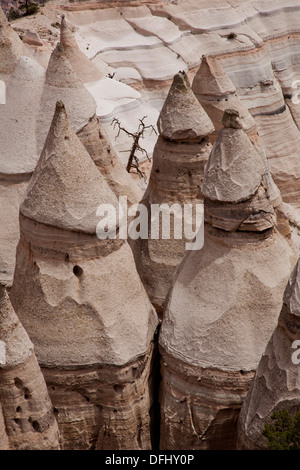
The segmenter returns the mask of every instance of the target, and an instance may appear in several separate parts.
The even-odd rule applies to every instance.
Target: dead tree
[[[136,171],[138,175],[146,181],[146,175],[139,167],[139,159],[135,153],[140,152],[146,156],[150,162],[150,158],[146,149],[142,148],[140,145],[140,139],[143,138],[146,130],[151,129],[151,132],[155,132],[157,134],[155,127],[152,125],[146,125],[144,121],[148,116],[144,116],[141,120],[140,118],[138,128],[135,132],[131,132],[124,128],[121,124],[118,118],[114,118],[111,124],[112,124],[114,128],[117,126],[118,130],[116,137],[116,140],[119,136],[121,131],[125,132],[127,135],[133,139],[133,142],[130,150],[125,150],[121,152],[130,152],[126,168],[127,172],[131,172],[132,168]]]

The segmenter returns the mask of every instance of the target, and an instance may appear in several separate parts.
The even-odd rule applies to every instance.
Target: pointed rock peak
[[[117,210],[118,206],[116,198],[69,123],[64,105],[60,100],[56,105],[54,116],[51,125],[40,159],[30,182],[27,193],[21,206],[20,211],[23,215],[37,222],[66,230],[95,234],[98,222],[97,211],[100,204],[110,204]]]
[[[236,111],[226,110],[223,119],[226,125],[220,132],[211,152],[205,171],[202,190],[205,197],[213,201],[228,202],[233,202],[237,203],[249,199],[254,195],[261,184],[265,169],[263,162],[250,140],[240,126],[239,116]]]
[[[179,72],[175,76],[167,97],[159,117],[157,125],[161,136],[168,140],[186,141],[189,140],[193,141],[200,140],[214,131],[214,127],[210,119],[198,101],[191,89],[187,75],[183,72]]]
[[[283,302],[287,307],[289,313],[296,316],[300,316],[300,257],[292,273],[287,285],[284,295]]]
[[[64,14],[61,15],[60,36],[60,42],[66,50],[67,49],[73,49],[73,48],[77,49],[77,44],[75,39],[69,27],[68,27],[66,19]]]
[[[212,56],[203,56],[201,64],[194,78],[192,88],[195,94],[198,95],[219,96],[232,94],[236,92],[236,89],[233,83],[224,70],[218,59]]]
[[[5,283],[0,282],[0,368],[15,366],[25,362],[33,351],[33,345],[28,336],[24,328],[20,322],[12,306],[7,292]]]
[[[69,61],[66,56],[65,50],[62,44],[58,43],[56,47],[53,51],[50,57],[46,73],[46,84],[62,88],[79,88],[83,87],[83,84],[74,71]]]

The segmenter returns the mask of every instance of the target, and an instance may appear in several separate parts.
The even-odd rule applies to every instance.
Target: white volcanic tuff
[[[97,105],[96,113],[101,120],[101,122],[111,121],[113,118],[123,112],[130,112],[132,108],[141,108],[141,96],[139,92],[125,84],[113,79],[105,78],[93,83],[88,83],[85,85],[90,94],[93,96]]]
[[[54,50],[50,58],[46,73],[46,78],[40,104],[40,110],[37,128],[38,144],[38,149],[41,153],[51,122],[57,100],[63,100],[72,126],[76,132],[83,128],[95,114],[96,110],[96,103],[94,99],[84,86],[73,70],[71,65],[66,57],[63,46],[59,43]]]
[[[38,117],[40,102],[45,75],[44,69],[30,58],[21,56],[7,84],[6,91],[6,104],[1,105],[0,122],[0,140],[1,144],[0,153],[0,220],[2,221],[0,229],[0,243],[1,247],[0,262],[0,278],[11,284],[15,265],[15,251],[19,238],[19,206],[25,193],[31,173],[34,169],[39,156],[37,152],[36,131],[36,121]]]
[[[79,28],[80,36],[84,37],[84,44],[77,33],[76,38],[79,46],[88,57],[92,58],[100,51],[112,49],[119,46],[123,49],[130,49],[133,47],[142,47],[146,48],[156,45],[162,44],[160,40],[153,35],[147,37],[135,31],[133,27],[126,21],[117,9],[111,8],[110,9],[91,11],[78,12],[68,12],[66,16],[70,22]]]
[[[11,77],[7,84],[6,91],[6,104],[1,106],[2,110],[0,117],[0,139],[1,143],[0,156],[0,173],[8,174],[12,175],[17,174],[31,173],[34,169],[39,156],[37,150],[36,123],[38,117],[40,106],[40,101],[42,93],[45,76],[45,72],[43,68],[33,60],[23,55],[19,60]],[[20,117],[15,117],[17,112]]]
[[[300,264],[299,260],[293,271],[286,288],[283,299],[283,304],[277,326],[269,341],[260,361],[250,389],[241,410],[238,429],[239,437],[239,446],[244,449],[267,449],[267,440],[261,435],[265,425],[271,421],[271,416],[275,410],[286,409],[292,414],[299,410],[299,391],[300,385],[299,364],[293,362],[292,354],[296,352],[292,342],[299,339],[300,319]]]

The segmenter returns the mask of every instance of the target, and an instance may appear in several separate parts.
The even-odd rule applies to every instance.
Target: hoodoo
[[[0,415],[0,450],[55,450],[59,449],[58,428],[44,378],[34,352],[33,345],[18,318],[11,304],[4,284],[0,282],[0,333],[1,349],[0,372],[0,400],[2,411]]]
[[[150,449],[150,410],[152,405],[150,364],[152,359],[153,338],[157,325],[157,317],[138,276],[130,247],[125,240],[101,239],[97,236],[97,227],[101,219],[99,211],[101,204],[108,204],[113,208],[118,209],[117,199],[69,124],[63,103],[58,102],[48,136],[38,164],[20,209],[20,226],[21,236],[17,251],[16,267],[11,296],[13,304],[33,343],[48,386],[50,397],[56,410],[63,449]]]
[[[215,130],[210,137],[212,142],[215,142],[219,133],[222,128],[222,122],[224,111],[229,108],[236,110],[239,114],[243,129],[247,134],[251,134],[256,129],[256,125],[255,121],[245,106],[237,95],[235,86],[216,57],[210,56],[203,56],[201,64],[193,80],[192,86],[192,90],[214,124]]]
[[[148,187],[140,204],[147,209],[148,221],[148,237],[140,238],[132,241],[133,250],[136,262],[137,268],[151,301],[161,315],[164,302],[171,286],[174,273],[176,268],[184,256],[188,235],[184,231],[183,236],[175,235],[175,219],[179,218],[180,229],[182,222],[180,217],[184,218],[184,223],[190,226],[195,223],[196,205],[202,208],[203,198],[201,187],[204,170],[211,148],[208,136],[214,129],[212,123],[192,92],[186,73],[180,72],[175,76],[158,120],[159,135],[153,154],[153,163]],[[154,205],[159,205],[162,211],[162,221],[165,215],[170,217],[171,223],[169,240],[162,234],[156,238],[152,238],[154,222],[151,212]],[[194,208],[189,217],[184,211],[185,204],[189,204]],[[173,220],[169,213],[175,210]],[[196,233],[188,239],[191,243]],[[163,204],[168,208],[164,212]],[[202,213],[198,220],[202,222]]]
[[[64,14],[61,18],[60,35],[60,42],[64,48],[65,54],[73,69],[76,74],[79,78],[84,83],[94,82],[104,78],[104,74],[99,69],[79,48],[75,39],[68,25]]]
[[[268,198],[264,180],[265,167],[259,155],[243,130],[236,111],[227,110],[223,119],[224,127],[220,132],[206,166],[203,183],[205,224],[203,249],[186,254],[176,273],[165,310],[160,337],[160,346],[162,357],[161,414],[161,449],[236,449],[236,425],[240,408],[268,340],[276,325],[281,306],[283,292],[295,262],[295,254],[288,241],[276,230],[276,218],[274,209]]]
[[[254,449],[258,450],[267,449],[267,440],[262,434],[265,424],[272,422],[271,417],[274,412],[280,410],[286,410],[292,415],[300,409],[300,379],[299,356],[300,306],[300,260],[293,271],[286,288],[283,300],[283,304],[278,323],[262,356],[249,392],[242,407],[238,425],[238,433],[239,449]]]
[[[262,141],[259,135],[255,120],[251,115],[249,111],[238,96],[235,86],[223,68],[220,62],[216,57],[210,56],[203,56],[201,64],[198,71],[193,80],[192,88],[197,98],[207,113],[214,124],[215,130],[210,136],[211,141],[215,142],[219,133],[223,126],[223,116],[226,109],[234,110],[239,116],[239,120],[242,128],[249,138],[262,159],[265,169],[264,182],[268,190],[268,196],[273,205],[276,210],[278,228],[284,234],[290,233],[285,209],[282,204],[282,199],[278,188],[274,181],[270,171],[267,154]]]
[[[95,114],[96,110],[96,104],[94,99],[84,86],[81,80],[78,78],[66,56],[64,47],[59,42],[51,55],[46,72],[46,78],[41,102],[40,113],[38,121],[37,133],[40,153],[44,145],[54,112],[57,100],[63,100],[69,117],[71,125],[76,133],[83,128]]]

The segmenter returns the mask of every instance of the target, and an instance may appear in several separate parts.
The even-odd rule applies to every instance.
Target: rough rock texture
[[[249,111],[238,96],[236,88],[217,58],[212,56],[203,56],[201,64],[193,80],[192,88],[197,98],[207,112],[215,127],[215,131],[210,137],[214,143],[224,123],[223,120],[224,110],[229,108],[238,113],[241,127],[245,132],[255,147],[261,157],[266,170],[264,182],[268,189],[268,195],[274,207],[278,209],[276,211],[278,218],[278,227],[282,227],[283,233],[285,232],[287,224],[287,217],[283,208],[280,192],[271,175],[267,153],[264,147],[263,142],[259,135],[256,123]]]
[[[5,347],[4,352],[1,356],[0,371],[0,399],[2,411],[0,421],[1,449],[32,450],[59,450],[58,429],[44,378],[34,353],[33,345],[15,313],[13,309],[4,285],[0,283],[0,338]]]
[[[13,71],[19,59],[24,53],[23,44],[17,34],[9,24],[3,11],[0,5],[0,80],[8,81],[7,80]]]
[[[151,204],[168,204],[170,208],[177,203],[178,215],[184,214],[184,204],[189,203],[196,211],[196,205],[203,205],[203,198],[201,187],[204,170],[211,148],[207,135],[213,130],[213,125],[193,94],[185,73],[180,73],[175,76],[158,121],[158,127],[161,134],[158,138],[154,151],[152,168],[149,183],[141,204],[146,207],[148,220],[149,238],[145,239],[140,238],[131,242],[136,262],[137,268],[151,301],[160,315],[163,305],[172,282],[173,276],[176,268],[183,258],[188,237],[184,235],[178,238],[174,233],[175,220],[171,219],[170,239],[164,239],[163,232],[155,240],[150,232],[155,223],[151,219]],[[185,223],[192,222],[185,217]],[[201,213],[200,222],[203,218]]]
[[[242,122],[242,126],[244,131],[249,135],[255,129],[256,125],[254,120],[245,106],[237,95],[236,88],[224,70],[221,64],[216,57],[203,56],[201,64],[193,80],[192,89],[195,95],[209,116],[213,123],[215,128],[215,132],[211,134],[210,138],[214,143],[222,126],[222,122],[224,111],[229,108],[237,111]]]
[[[149,375],[149,365],[151,361],[153,336],[157,325],[157,318],[139,278],[130,248],[126,241],[110,239],[100,240],[96,234],[96,226],[101,219],[97,214],[98,205],[105,203],[117,208],[117,200],[67,121],[65,109],[62,103],[57,103],[55,115],[40,159],[20,209],[21,236],[17,251],[16,268],[11,296],[14,307],[35,346],[37,357],[47,381],[50,396],[56,411],[61,437],[62,449],[88,449],[97,447],[106,449],[110,442],[101,437],[104,430],[116,436],[115,445],[133,449],[150,448],[150,410],[152,399]],[[134,386],[129,385],[133,375],[136,380]],[[110,371],[114,371],[111,377],[114,383],[109,382]],[[127,395],[128,388],[133,391]]]
[[[102,79],[104,76],[104,72],[103,74],[97,66],[91,61],[87,57],[79,48],[75,39],[71,31],[66,22],[65,15],[62,15],[60,31],[60,42],[64,48],[65,54],[77,76],[85,83],[92,82]]]
[[[0,120],[0,216],[1,223],[0,228],[0,279],[9,283],[12,281],[15,263],[15,252],[19,237],[19,206],[27,187],[30,176],[35,167],[38,157],[36,143],[36,121],[39,111],[40,99],[42,92],[45,73],[44,69],[32,59],[22,56],[18,61],[7,83],[6,90],[6,103],[1,105]]]
[[[133,179],[122,164],[109,140],[107,135],[97,116],[95,115],[84,128],[79,131],[77,135],[92,158],[97,167],[106,180],[111,189],[117,197],[127,197],[128,203],[129,205],[136,204],[139,202],[142,196],[142,191],[138,185]]]
[[[234,449],[236,445],[236,425],[239,411],[262,353],[277,322],[284,288],[295,263],[295,254],[289,243],[275,228],[276,218],[274,209],[267,197],[266,189],[263,184],[264,167],[251,142],[240,127],[240,123],[232,121],[231,127],[221,129],[206,166],[203,185],[205,222],[204,245],[201,250],[186,254],[176,273],[165,310],[160,337],[162,362],[161,411],[161,449]],[[248,176],[246,181],[242,169]],[[242,158],[244,167],[240,167]]]
[[[299,363],[299,343],[293,346],[294,341],[299,341],[300,321],[300,263],[299,260],[289,280],[284,295],[282,308],[277,325],[262,356],[248,394],[241,410],[238,426],[238,441],[240,449],[267,449],[267,440],[262,434],[265,424],[270,423],[273,412],[282,409],[286,409],[293,415],[300,408],[300,396],[299,392],[300,386]]]
[[[51,122],[57,100],[63,100],[72,126],[76,133],[83,128],[95,114],[96,110],[96,104],[93,98],[83,85],[82,81],[78,78],[66,56],[64,48],[59,42],[51,55],[46,72],[46,79],[41,100],[40,113],[37,127],[38,149],[41,153]]]

